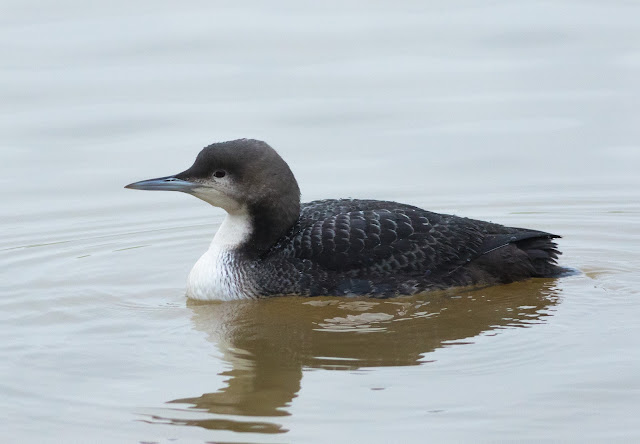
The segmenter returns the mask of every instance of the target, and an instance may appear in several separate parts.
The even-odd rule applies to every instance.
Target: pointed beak
[[[197,183],[183,180],[173,176],[163,177],[136,182],[125,186],[125,188],[140,190],[169,191],[178,191],[187,193],[191,193],[195,188],[202,187],[202,185]]]

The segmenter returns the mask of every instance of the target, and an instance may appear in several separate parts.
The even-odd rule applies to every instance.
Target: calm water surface
[[[2,234],[0,245],[0,432],[3,442],[441,442],[640,441],[640,110],[640,7],[637,2],[541,1],[324,2],[312,5],[295,2],[113,2],[98,4],[68,2],[3,1],[0,17],[0,135],[0,183]],[[189,166],[202,145],[238,137],[263,138],[278,149],[297,175],[305,200],[332,197],[393,199],[426,208],[561,234],[562,264],[582,271],[566,278],[536,280],[492,288],[455,290],[393,300],[280,298],[258,302],[199,304],[184,299],[185,277],[220,225],[224,213],[183,194],[135,192],[121,188],[132,181],[179,172]]]

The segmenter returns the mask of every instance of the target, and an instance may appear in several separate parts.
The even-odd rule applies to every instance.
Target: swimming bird
[[[458,286],[503,284],[534,277],[553,277],[565,271],[556,262],[560,253],[554,240],[560,236],[536,230],[508,227],[493,223],[450,215],[430,212],[414,206],[388,201],[349,199],[328,199],[301,204],[299,186],[288,165],[273,148],[262,140],[242,139],[212,144],[201,150],[192,166],[179,174],[128,184],[126,189],[180,191],[194,196],[227,212],[209,248],[199,259],[189,274],[187,285],[187,297],[200,300],[233,300],[285,295],[317,296],[322,295],[364,295],[372,297],[390,297]]]

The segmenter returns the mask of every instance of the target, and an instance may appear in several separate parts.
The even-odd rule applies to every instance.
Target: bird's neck
[[[237,250],[249,240],[254,230],[253,221],[246,207],[243,207],[236,211],[228,212],[220,227],[216,233],[212,242],[212,246],[221,250]]]
[[[274,245],[295,223],[299,217],[300,207],[299,198],[291,201],[278,204],[255,204],[243,206],[239,209],[228,213],[213,239],[212,247],[240,254],[252,258],[258,257]]]

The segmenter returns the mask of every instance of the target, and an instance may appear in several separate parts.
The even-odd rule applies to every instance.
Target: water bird
[[[560,253],[554,240],[560,236],[536,230],[508,227],[494,223],[427,211],[414,206],[388,201],[353,199],[330,199],[301,203],[299,186],[289,166],[273,148],[263,141],[247,139],[210,144],[201,150],[192,166],[179,174],[131,183],[124,188],[184,192],[225,210],[227,214],[208,249],[195,264],[188,277],[187,297],[199,300],[234,300],[286,295],[315,296],[323,295],[344,296],[358,295],[382,298],[461,286],[503,284],[535,277],[555,277],[566,270],[556,264]]]

